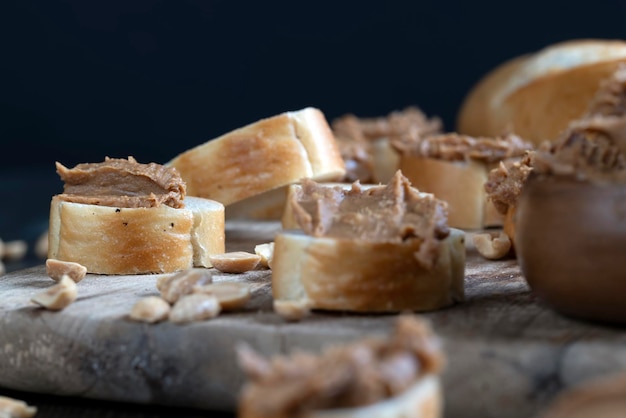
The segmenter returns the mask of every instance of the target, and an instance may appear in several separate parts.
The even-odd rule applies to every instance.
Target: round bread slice
[[[557,43],[530,54],[516,57],[498,66],[488,73],[469,91],[460,108],[457,120],[457,132],[472,136],[497,136],[511,131],[536,145],[546,140],[553,141],[565,129],[572,120],[581,117],[598,88],[601,81],[611,75],[621,63],[626,62],[626,40],[581,39]]]
[[[448,205],[448,224],[452,227],[467,230],[477,230],[489,227],[501,226],[504,218],[497,211],[492,202],[488,200],[484,185],[487,180],[489,171],[496,165],[473,160],[465,161],[449,161],[405,154],[400,159],[400,169],[411,182],[413,186],[422,192],[434,194],[436,198],[446,201]]]
[[[195,267],[211,267],[209,255],[225,252],[224,216],[224,206],[217,201],[187,196],[184,201],[186,207],[177,209],[164,205],[154,208],[123,208],[68,202],[57,195],[52,198],[50,213],[48,258],[79,263],[87,268],[87,273],[116,274],[168,273]]]
[[[439,255],[435,264],[431,269],[425,268],[415,256],[421,245],[421,240],[413,239],[396,243],[309,236],[300,231],[283,231],[275,236],[272,266],[272,285],[274,300],[308,300],[311,309],[362,312],[430,311],[447,306],[464,299],[464,271],[465,257],[464,232],[452,228],[450,235],[441,242]]]
[[[288,112],[256,122],[223,135],[182,153],[166,164],[178,170],[187,187],[187,195],[202,197],[218,201],[227,206],[259,194],[309,178],[319,181],[333,181],[345,176],[345,166],[340,154],[333,134],[322,112],[318,109],[309,107],[298,111]]]
[[[435,418],[441,417],[443,408],[443,399],[440,378],[436,375],[429,374],[422,377],[408,389],[399,395],[371,405],[360,407],[340,409],[319,410],[308,413],[305,417],[314,418]],[[267,416],[259,412],[255,405],[243,404],[238,412],[240,418],[264,418]]]

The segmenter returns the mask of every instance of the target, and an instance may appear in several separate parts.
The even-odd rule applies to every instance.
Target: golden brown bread
[[[224,252],[224,208],[221,203],[205,199],[187,196],[184,201],[186,207],[177,209],[164,205],[157,207],[120,208],[63,201],[58,195],[53,197],[50,212],[49,245],[48,258],[81,263],[89,273],[118,274],[167,273],[198,266],[210,267],[209,255]]]
[[[345,173],[344,163],[339,153],[335,139],[322,112],[314,108],[306,108],[298,111],[287,112],[247,125],[186,151],[172,159],[167,165],[176,168],[186,183],[188,195],[208,198],[221,202],[226,206],[299,181],[304,178],[310,178],[322,181],[332,181],[342,177]],[[249,205],[255,205],[254,201],[248,201]]]
[[[285,231],[276,235],[272,265],[272,277],[273,297],[278,300],[296,300],[309,299],[311,308],[344,311],[371,312],[426,311],[448,306],[464,298],[464,268],[465,258],[464,235],[462,231],[452,229],[450,235],[442,241],[439,256],[432,270],[424,268],[415,256],[421,244],[421,240],[410,240],[402,242],[378,242],[310,236],[298,231]]]
[[[425,192],[434,193],[436,197],[448,202],[448,223],[451,227],[469,230],[473,230],[502,225],[503,219],[497,212],[492,202],[488,201],[484,186],[491,166],[483,162],[474,160],[464,161],[449,161],[410,155],[402,155],[400,162],[400,169],[411,181],[414,187]]]
[[[598,88],[600,81],[611,75],[621,62],[626,62],[626,42],[621,40],[579,39],[550,45],[536,52],[517,57],[503,63],[488,73],[469,91],[460,108],[457,120],[457,132],[473,136],[495,136],[512,131],[536,145],[545,140],[553,140],[566,128],[570,121],[581,116]]]

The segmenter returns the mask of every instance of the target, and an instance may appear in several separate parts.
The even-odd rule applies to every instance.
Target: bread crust
[[[426,375],[421,378],[411,387],[400,395],[375,404],[356,408],[316,411],[307,415],[308,418],[369,418],[373,417],[390,418],[437,418],[441,416],[443,408],[443,400],[442,389],[439,377],[435,375]],[[258,413],[258,408],[254,405],[249,405],[243,402],[238,409],[238,417],[243,418],[257,418],[266,416]]]
[[[430,311],[450,305],[464,299],[464,265],[465,259],[464,232],[452,229],[451,234],[441,242],[439,257],[431,270],[424,268],[415,256],[422,242],[418,238],[398,243],[382,242],[372,242],[356,239],[338,239],[327,237],[313,237],[298,231],[285,231],[276,235],[272,268],[273,298],[280,300],[309,300],[312,308],[341,311],[368,312]]]
[[[583,39],[557,43],[536,52],[511,59],[498,66],[484,76],[469,92],[461,105],[457,119],[457,130],[461,133],[473,136],[497,136],[511,130],[525,139],[537,145],[546,140],[553,141],[566,127],[570,121],[582,115],[602,80],[612,74],[620,63],[626,62],[626,42],[618,40]]]
[[[225,208],[225,217],[230,220],[237,219],[245,219],[262,221],[271,220],[280,220],[285,206],[288,186],[284,186],[258,194],[231,204]]]
[[[311,418],[366,418],[373,417],[396,418],[436,418],[441,416],[443,409],[443,401],[442,390],[440,380],[437,376],[431,375],[426,375],[420,379],[410,388],[399,396],[368,406],[357,408],[339,410],[321,411],[315,412],[311,414]]]
[[[314,108],[306,108],[299,111],[285,113],[261,120],[223,135],[182,153],[166,164],[177,169],[187,186],[187,194],[215,200],[228,205],[279,187],[294,183],[304,178],[310,178],[322,181],[341,178],[346,171],[333,135],[322,112]]]
[[[400,159],[400,168],[403,173],[420,192],[433,193],[435,197],[448,202],[448,223],[451,227],[469,230],[475,230],[502,225],[503,221],[502,215],[497,212],[492,202],[488,201],[484,186],[490,170],[494,165],[472,160],[466,161],[448,161],[405,154]]]
[[[168,273],[197,266],[209,267],[208,253],[224,252],[224,234],[223,205],[217,202],[195,198],[185,198],[187,208],[175,209],[165,205],[154,208],[120,208],[68,202],[56,195],[51,200],[48,258],[76,262],[86,267],[89,273],[116,274]]]

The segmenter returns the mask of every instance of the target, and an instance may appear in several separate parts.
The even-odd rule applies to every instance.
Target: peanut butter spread
[[[438,117],[428,118],[418,107],[408,107],[401,111],[395,111],[384,117],[372,118],[359,118],[352,114],[348,114],[336,119],[332,123],[332,129],[337,141],[343,159],[346,164],[347,173],[343,181],[350,182],[358,180],[362,183],[373,183],[373,171],[371,141],[386,137],[390,140],[397,137],[405,136],[417,137],[426,136],[441,132],[442,126],[442,121]]]
[[[60,195],[63,200],[71,202],[105,206],[129,208],[136,207],[157,207],[165,205],[175,208],[185,207],[183,201],[186,191],[186,186],[176,169],[154,163],[146,164],[140,164],[132,157],[125,159],[118,159],[106,157],[104,162],[98,163],[81,163],[70,169],[57,162],[56,164],[57,172],[64,182],[64,193]]]
[[[401,136],[391,143],[401,154],[404,154],[449,161],[466,161],[470,159],[483,161],[487,163],[494,163],[507,158],[520,157],[527,151],[532,149],[532,144],[524,141],[519,137],[513,134],[508,134],[502,137],[496,138],[473,137],[451,133],[435,135],[424,137]]]
[[[486,192],[488,197],[493,203],[497,211],[502,214],[506,214],[509,207],[515,207],[527,178],[532,170],[534,151],[528,151],[522,158],[511,158],[500,162],[498,167],[491,170],[488,175],[488,179],[484,186]]]
[[[568,128],[554,143],[542,146],[535,158],[535,170],[538,174],[570,177],[576,180],[606,182],[626,183],[626,66],[621,65],[613,75],[602,83],[598,91],[590,103],[587,112],[579,119],[572,122]]]
[[[330,187],[321,185],[311,180],[305,180],[299,192],[293,194],[291,203],[296,221],[304,232],[313,236],[326,236],[335,238],[363,240],[377,242],[400,242],[411,239],[421,239],[420,253],[415,255],[426,266],[432,266],[438,254],[440,241],[449,235],[447,223],[447,203],[437,199],[431,194],[421,193],[410,185],[409,180],[398,170],[389,184],[364,189],[356,181],[350,190],[346,190],[340,187]]]
[[[270,361],[261,357],[250,349],[243,347],[239,349],[239,363],[249,379],[241,394],[239,406],[241,410],[253,410],[258,417],[286,418],[303,417],[314,411],[367,406],[401,394],[425,375],[439,373],[445,363],[439,341],[427,324],[412,316],[406,315],[398,317],[393,334],[388,338],[372,338],[326,349],[320,355],[298,352],[288,357],[279,355]]]

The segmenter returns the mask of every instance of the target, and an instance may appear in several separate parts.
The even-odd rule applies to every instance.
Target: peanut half
[[[0,396],[0,418],[30,418],[34,417],[37,412],[37,408],[35,407],[29,406],[23,401],[3,396]]]
[[[129,318],[136,321],[151,323],[155,323],[167,319],[171,310],[170,305],[167,301],[157,296],[149,296],[141,299],[135,303],[129,315]]]
[[[80,282],[87,274],[87,268],[79,263],[63,261],[54,259],[46,259],[46,271],[49,277],[58,282],[64,275],[68,276],[76,283]]]
[[[243,273],[255,269],[261,261],[261,256],[243,251],[236,251],[220,254],[216,254],[209,257],[210,260],[214,268],[225,273]]]
[[[185,295],[180,298],[173,306],[170,312],[169,318],[171,322],[178,323],[185,323],[209,319],[218,316],[221,310],[219,301],[215,296],[201,293],[194,293],[196,294]]]
[[[163,299],[170,303],[176,303],[182,296],[191,294],[194,287],[211,283],[213,279],[210,270],[203,268],[191,268],[177,273],[159,278],[157,282],[157,288],[160,292]]]
[[[250,284],[238,282],[218,282],[201,286],[196,286],[193,291],[195,293],[201,293],[215,296],[219,302],[222,310],[227,311],[237,310],[243,308],[250,298],[251,294]]]
[[[273,256],[274,248],[274,241],[269,243],[259,244],[255,246],[255,254],[261,257],[260,262],[260,266],[267,268],[271,268],[271,264]]]
[[[489,233],[477,234],[473,236],[473,241],[478,252],[484,257],[488,259],[493,260],[504,258],[509,252],[511,248],[511,241],[506,233],[500,232],[498,236],[493,236]]]
[[[67,275],[63,275],[59,282],[51,287],[47,290],[34,296],[31,300],[35,303],[40,305],[45,308],[51,310],[61,310],[73,303],[77,297],[77,287],[75,282]]]

